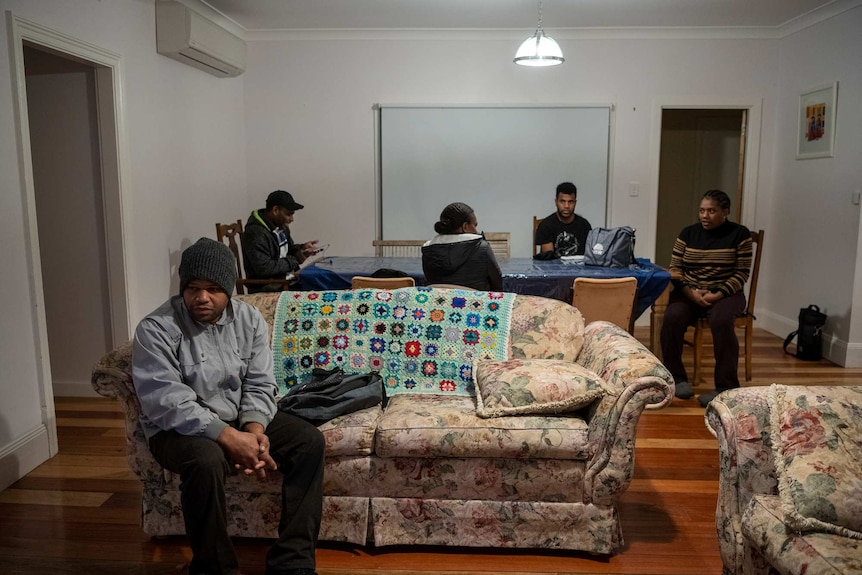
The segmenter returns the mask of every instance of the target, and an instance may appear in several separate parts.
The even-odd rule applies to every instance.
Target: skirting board
[[[39,426],[9,445],[4,447],[0,451],[0,491],[5,489],[24,476],[41,464],[48,460],[50,456],[48,432],[44,424]]]

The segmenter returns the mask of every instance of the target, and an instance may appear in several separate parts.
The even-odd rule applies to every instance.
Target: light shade
[[[555,40],[548,36],[546,36],[541,28],[537,28],[535,34],[523,42],[517,51],[513,61],[517,64],[527,66],[550,66],[563,63],[564,59],[561,49]]]

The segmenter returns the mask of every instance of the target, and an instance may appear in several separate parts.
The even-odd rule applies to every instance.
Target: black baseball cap
[[[303,205],[296,202],[293,197],[289,192],[282,190],[276,190],[269,194],[266,201],[266,209],[269,209],[274,206],[279,206],[292,211],[303,209]]]

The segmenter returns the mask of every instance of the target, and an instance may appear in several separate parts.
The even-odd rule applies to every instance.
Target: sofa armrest
[[[709,404],[705,414],[706,426],[717,439],[719,447],[719,491],[716,509],[716,523],[721,557],[725,567],[725,572],[740,573],[744,562],[744,549],[742,527],[742,517],[753,496],[759,494],[777,494],[778,485],[770,434],[769,387],[752,387],[725,391]]]
[[[94,367],[91,379],[92,388],[102,396],[119,400],[124,416],[127,461],[132,471],[144,481],[155,481],[160,482],[164,480],[162,468],[153,458],[149,450],[146,438],[140,423],[141,408],[131,376],[131,342],[127,342],[105,355]]]
[[[673,399],[673,377],[653,353],[629,333],[612,323],[597,320],[587,325],[584,330],[584,344],[577,358],[577,363],[599,375],[605,383],[607,391],[612,395],[620,395],[635,379],[652,377],[664,381],[671,388],[669,394],[662,393],[653,407],[657,408],[667,406]]]
[[[104,397],[114,398],[125,401],[136,394],[131,377],[131,351],[132,345],[131,341],[123,344],[102,357],[94,367],[91,379],[91,383],[94,390]]]
[[[634,453],[637,424],[644,409],[665,407],[673,400],[674,388],[672,376],[653,354],[629,333],[608,322],[592,322],[584,330],[584,345],[577,362],[600,376],[604,383],[607,394],[592,406],[589,413],[589,439],[592,456],[587,463],[585,482],[585,497],[596,504],[612,504],[628,486],[634,472]]]

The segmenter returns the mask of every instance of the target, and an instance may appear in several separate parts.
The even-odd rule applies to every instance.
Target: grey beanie
[[[236,260],[230,249],[222,243],[208,238],[201,238],[183,251],[179,268],[180,288],[181,294],[192,280],[199,279],[208,280],[220,286],[229,296],[233,293],[237,278]]]

